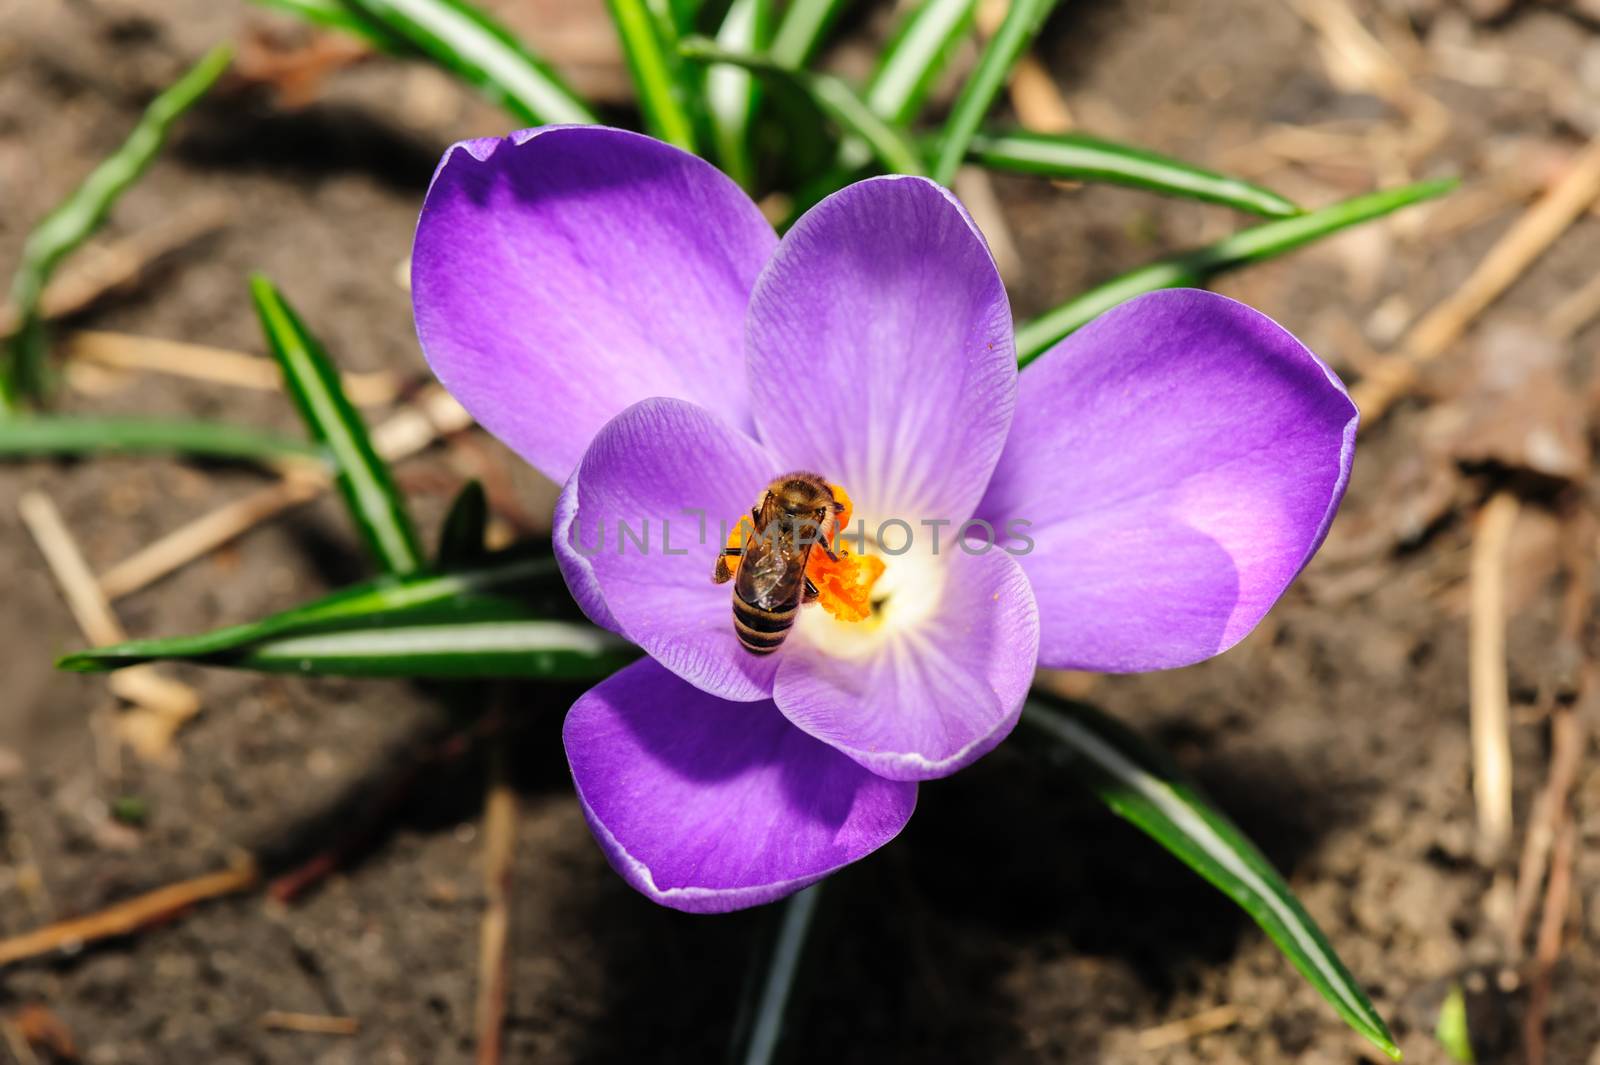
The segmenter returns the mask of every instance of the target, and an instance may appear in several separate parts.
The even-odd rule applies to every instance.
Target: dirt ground
[[[1538,332],[1554,308],[1600,268],[1600,216],[1586,215],[1429,369],[1421,390],[1362,436],[1351,490],[1325,550],[1260,629],[1231,653],[1192,669],[1142,677],[1068,678],[1078,692],[1167,745],[1282,869],[1419,1065],[1446,1061],[1430,1032],[1450,981],[1474,973],[1481,1061],[1526,1061],[1520,1034],[1535,969],[1506,939],[1519,850],[1549,770],[1552,709],[1597,724],[1581,684],[1596,533],[1585,521],[1600,323],[1555,342]],[[828,883],[793,1001],[781,1062],[1341,1063],[1375,1060],[1240,911],[1082,793],[1045,743],[1022,731],[973,769],[923,788],[919,812],[899,841]],[[1414,177],[1462,175],[1457,196],[1220,283],[1294,330],[1353,380],[1417,316],[1454,291],[1600,126],[1600,23],[1557,5],[1396,0],[1355,8],[1428,104],[1358,83],[1299,11],[1342,5],[1079,0],[1063,4],[1038,49],[1082,127],[1254,176],[1311,205]],[[25,489],[48,492],[96,570],[263,482],[262,474],[145,458],[0,466],[0,658],[0,936],[223,866],[243,847],[275,874],[298,866],[387,796],[446,730],[449,692],[400,683],[321,681],[179,669],[205,701],[164,765],[118,749],[106,679],[55,673],[52,657],[84,644],[16,510]],[[482,881],[483,758],[477,750],[428,763],[361,853],[288,906],[249,893],[206,904],[158,929],[0,971],[0,1018],[42,1003],[65,1023],[87,1063],[453,1063],[471,1060]],[[226,224],[67,324],[261,351],[243,280],[255,268],[277,279],[345,368],[424,376],[399,275],[429,171],[447,142],[505,129],[507,121],[430,69],[387,60],[341,67],[284,97],[235,84],[208,101],[114,214],[105,239],[123,238],[214,201]],[[726,1055],[754,954],[773,928],[774,909],[706,919],[656,908],[612,875],[583,825],[559,748],[559,725],[571,691],[519,690],[510,738],[519,797],[507,1062],[716,1062]],[[0,0],[0,267],[13,263],[28,227],[121,139],[146,99],[210,45],[252,27],[304,44],[290,23],[241,4],[199,0]],[[1230,212],[1115,190],[996,179],[1019,264],[1010,280],[1019,318],[1147,259],[1248,223]],[[282,609],[363,574],[357,543],[336,504],[322,500],[116,604],[133,636],[197,631]],[[1516,841],[1499,864],[1476,860],[1468,726],[1469,562],[1479,508],[1497,490],[1523,501],[1506,550]],[[1551,1065],[1600,1064],[1600,765],[1585,756],[1572,790],[1575,855],[1545,1024]],[[165,376],[74,373],[67,410],[183,414],[298,432],[283,398]],[[421,526],[432,530],[462,477],[501,470],[522,510],[544,521],[552,493],[491,442],[469,440],[401,467]],[[505,3],[497,7],[592,90],[615,100],[623,83],[591,5]],[[355,1017],[353,1037],[266,1030],[268,1010]],[[1525,457],[1537,429],[1567,448],[1555,469]],[[873,10],[845,28],[859,43],[885,21]],[[128,798],[148,811],[140,826],[110,816]],[[859,66],[863,46],[845,44],[834,61]]]

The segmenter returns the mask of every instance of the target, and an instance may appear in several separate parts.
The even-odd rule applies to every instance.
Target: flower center
[[[874,615],[874,586],[885,571],[885,563],[878,557],[851,553],[839,534],[848,529],[854,507],[847,493],[840,485],[830,484],[836,502],[842,506],[830,530],[827,546],[834,551],[834,558],[818,546],[813,546],[807,557],[806,576],[817,591],[816,603],[834,618],[846,623],[863,622]],[[752,519],[746,514],[730,533],[727,542],[728,548],[741,548],[762,531],[754,529]],[[730,557],[728,563],[730,571],[737,573],[739,559]]]
[[[854,508],[848,493],[838,484],[827,485],[841,506],[827,538],[834,557],[818,545],[809,550],[805,574],[817,592],[814,602],[821,610],[803,609],[794,626],[803,637],[833,657],[862,658],[893,634],[910,632],[936,611],[946,575],[943,561],[927,542],[915,542],[905,522],[888,522],[882,525],[853,518]],[[729,548],[741,548],[758,532],[749,515],[744,515],[726,540]],[[740,559],[728,555],[727,566],[736,574]]]

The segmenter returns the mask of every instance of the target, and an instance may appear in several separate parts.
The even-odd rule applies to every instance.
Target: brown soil
[[[1102,707],[1164,742],[1281,867],[1419,1064],[1445,1061],[1429,1032],[1444,986],[1464,971],[1521,962],[1501,945],[1512,868],[1475,861],[1467,724],[1467,563],[1474,511],[1501,474],[1452,461],[1452,415],[1491,395],[1488,368],[1530,350],[1525,328],[1595,272],[1600,221],[1590,215],[1553,247],[1431,374],[1430,391],[1364,436],[1352,489],[1326,550],[1258,632],[1221,659],[1171,674],[1078,681]],[[799,980],[782,1062],[1375,1062],[1242,913],[1084,795],[1042,743],[1022,732],[974,769],[924,788],[919,813],[900,841],[830,883]],[[55,673],[51,658],[83,643],[18,516],[15,500],[29,487],[50,493],[97,569],[260,482],[260,474],[140,458],[0,467],[0,567],[12,575],[0,613],[0,935],[218,867],[244,846],[282,872],[326,845],[445,730],[452,693],[407,684],[312,681],[186,670],[206,709],[180,736],[175,765],[145,765],[104,738],[113,702],[103,679]],[[343,870],[286,908],[251,894],[205,905],[159,929],[0,972],[0,1016],[44,1002],[92,1063],[451,1063],[471,1060],[481,873],[482,760],[476,753],[426,769],[371,844]],[[427,68],[372,61],[332,73],[296,108],[254,89],[212,99],[116,211],[107,235],[128,235],[206,196],[229,204],[229,225],[73,323],[260,351],[243,277],[255,268],[276,277],[345,367],[423,373],[397,273],[432,163],[449,140],[502,129],[504,120]],[[700,919],[653,907],[611,874],[582,824],[558,744],[568,692],[523,692],[513,734],[520,797],[507,1062],[709,1062],[725,1055],[753,954],[772,927],[772,910]],[[1248,148],[1281,124],[1403,131],[1389,104],[1332,86],[1313,31],[1286,4],[1084,0],[1062,6],[1040,49],[1084,125],[1200,161],[1249,169],[1289,194],[1319,204],[1408,174],[1393,145],[1295,165]],[[146,98],[210,44],[251,25],[289,26],[245,6],[195,0],[0,0],[0,264],[12,263],[28,227],[121,138]],[[1464,175],[1469,191],[1519,173],[1555,172],[1600,122],[1600,35],[1577,14],[1533,4],[1479,24],[1438,1],[1398,0],[1364,14],[1451,115],[1447,137],[1408,172]],[[1453,290],[1522,209],[1518,200],[1448,232],[1444,208],[1374,227],[1223,282],[1355,376],[1363,349]],[[1099,278],[1246,222],[1228,212],[1102,188],[1071,190],[1010,178],[996,182],[1025,267],[1013,286],[1019,316],[1038,311]],[[118,605],[133,635],[195,631],[268,613],[360,576],[363,564],[341,512],[329,501],[275,522]],[[1562,675],[1560,538],[1572,500],[1533,484],[1512,538],[1510,656],[1518,845],[1548,768],[1548,710]],[[1549,1063],[1600,1061],[1600,770],[1588,759],[1577,780],[1574,903],[1547,1013]],[[146,375],[64,392],[68,410],[187,414],[297,431],[283,399]],[[402,476],[428,529],[473,461],[515,466],[488,444],[410,462]],[[1525,991],[1487,992],[1479,1005],[1492,1060],[1517,1060]],[[1566,404],[1587,396],[1600,326],[1555,351]],[[358,1017],[356,1037],[263,1031],[267,1009]],[[1140,1034],[1227,1003],[1240,1013],[1232,1026],[1152,1049]],[[113,823],[107,804],[130,795],[149,807],[142,829]],[[550,489],[516,472],[523,506],[546,515]]]

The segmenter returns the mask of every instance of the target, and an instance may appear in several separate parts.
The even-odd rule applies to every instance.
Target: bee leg
[[[804,595],[802,601],[804,603],[811,603],[817,600],[820,594],[819,590],[812,580],[808,577],[805,581]]]
[[[742,558],[745,549],[739,547],[726,547],[717,559],[712,578],[713,582],[718,584],[725,583],[733,578],[733,572],[726,560],[731,557],[736,558]]]

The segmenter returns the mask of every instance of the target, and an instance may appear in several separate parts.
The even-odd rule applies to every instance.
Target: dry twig
[[[1505,572],[1508,541],[1520,504],[1512,492],[1501,490],[1491,498],[1480,513],[1472,543],[1469,686],[1474,790],[1482,857],[1486,864],[1497,861],[1510,839],[1512,818],[1507,667],[1505,657]]]
[[[119,643],[128,639],[54,504],[41,492],[26,492],[18,502],[20,515],[37,543],[83,635],[93,644]],[[113,673],[108,679],[109,688],[119,697],[133,704],[138,710],[118,718],[118,733],[144,758],[158,758],[169,753],[171,740],[178,728],[200,710],[199,696],[191,687],[167,677],[156,666],[140,665]]]
[[[162,373],[214,383],[263,391],[282,391],[282,373],[272,359],[210,346],[107,331],[83,330],[71,333],[62,341],[63,354],[69,360],[82,360],[119,370]],[[379,406],[393,403],[399,392],[399,382],[395,374],[380,371],[371,373],[345,373],[340,376],[347,395],[358,406]]]
[[[1535,972],[1529,988],[1528,1006],[1524,1016],[1524,1049],[1526,1065],[1545,1065],[1544,1023],[1548,1008],[1554,967],[1559,959],[1571,898],[1572,874],[1577,842],[1577,828],[1569,818],[1563,820],[1554,844],[1551,866],[1535,948]]]
[[[1456,343],[1475,319],[1504,293],[1553,242],[1600,197],[1600,137],[1596,137],[1580,154],[1567,174],[1521,216],[1480,262],[1465,282],[1418,321],[1401,341],[1398,352],[1385,361],[1390,370],[1359,383],[1351,392],[1367,425],[1374,423],[1415,384],[1419,365],[1438,357]]]
[[[319,1015],[288,1011],[270,1010],[261,1015],[259,1022],[264,1029],[326,1035],[353,1036],[359,1033],[360,1023],[356,1017]]]
[[[109,292],[133,283],[153,262],[221,228],[231,217],[231,208],[222,200],[205,200],[169,215],[155,225],[118,241],[86,247],[63,268],[41,294],[40,310],[45,319],[55,319],[81,311]],[[19,324],[15,307],[0,305],[0,336],[10,336]]]
[[[1188,1041],[1203,1035],[1233,1026],[1241,1020],[1241,1014],[1237,1007],[1230,1004],[1224,1004],[1203,1011],[1192,1016],[1142,1030],[1138,1035],[1138,1047],[1144,1051],[1153,1051]]]
[[[320,495],[332,482],[330,475],[314,469],[296,470],[279,482],[226,505],[162,537],[106,571],[99,580],[106,597],[116,599],[140,589],[225,544],[261,522]],[[471,417],[441,388],[431,388],[423,392],[412,407],[401,410],[373,429],[371,436],[375,449],[386,461],[396,462],[419,452],[438,439],[471,425]]]
[[[477,1042],[476,1065],[497,1065],[501,1062],[508,987],[508,953],[511,873],[515,844],[517,811],[516,798],[510,782],[506,739],[503,731],[496,730],[489,743],[489,778],[484,817],[484,846],[486,906],[481,926],[476,1017]]]
[[[1600,315],[1600,273],[1596,275],[1585,284],[1567,295],[1548,314],[1546,327],[1549,333],[1558,340],[1570,340]]]
[[[23,935],[0,941],[0,966],[55,950],[74,947],[102,939],[129,934],[161,921],[199,902],[249,889],[257,882],[258,874],[254,860],[245,855],[227,869],[157,889],[86,916],[55,923]]]

